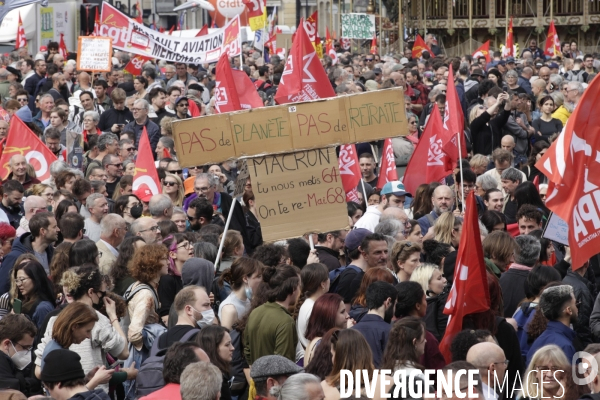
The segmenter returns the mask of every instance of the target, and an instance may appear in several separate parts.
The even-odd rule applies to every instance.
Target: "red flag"
[[[160,194],[161,192],[161,186],[154,160],[146,128],[145,126],[139,141],[138,150],[132,188],[134,192],[139,189],[149,189],[153,195]]]
[[[316,51],[307,34],[304,28],[304,24],[301,23],[296,33],[296,39],[293,43],[286,64],[275,99],[278,104],[283,104],[293,102],[306,101],[323,98],[334,97],[335,93],[329,82],[327,75],[317,56]]]
[[[159,29],[160,34],[161,33],[164,33],[165,31],[164,27],[161,26]]]
[[[217,64],[216,71],[215,100],[215,108],[217,113],[236,111],[244,109],[258,108],[264,106],[262,100],[258,94],[254,85],[245,72],[237,70],[233,70],[229,62],[229,57],[224,53]]]
[[[393,148],[391,139],[389,138],[384,141],[383,151],[380,164],[378,181],[377,184],[377,188],[382,189],[385,184],[392,181],[397,181],[398,179]]]
[[[166,34],[171,35],[175,28],[175,25],[174,25],[168,30],[170,31]]]
[[[372,42],[370,48],[370,54],[377,54],[377,37],[375,32],[373,35]]]
[[[196,35],[195,37],[200,37],[208,34],[209,33],[208,26],[209,25],[205,24],[204,25]]]
[[[28,163],[32,165],[35,171],[37,178],[42,181],[50,177],[49,165],[58,159],[49,149],[33,132],[22,120],[14,114],[10,121],[10,125],[3,151],[0,157],[0,176],[4,181],[11,171],[9,167],[10,158],[15,155],[21,155],[25,157]]]
[[[479,227],[477,207],[474,191],[468,194],[464,222],[457,256],[453,282],[443,314],[449,315],[446,331],[439,347],[447,363],[451,362],[450,344],[457,333],[462,330],[464,316],[474,313],[486,311],[490,309],[490,300],[486,266],[484,260]]]
[[[533,183],[536,188],[536,189],[539,193],[539,175],[536,175],[534,178]]]
[[[201,112],[197,105],[195,101],[191,100],[187,101],[189,102],[188,111],[189,111],[191,116],[194,117],[196,117],[201,116]]]
[[[15,49],[17,49],[27,47],[27,41],[22,21],[20,13],[19,14],[18,24],[17,35],[15,45]]]
[[[426,44],[422,38],[419,34],[417,34],[413,45],[412,52],[412,58],[415,59],[421,58],[423,50],[424,51],[428,51],[430,55],[433,55],[433,53],[429,47]]]
[[[349,145],[341,145],[339,153],[339,169],[342,182],[346,195],[346,200],[347,202],[351,201],[360,204],[360,201],[358,195],[357,187],[360,182],[362,177],[355,146],[353,143]]]
[[[432,183],[440,180],[452,173],[452,168],[448,169],[447,155],[444,153],[441,135],[442,127],[442,122],[439,110],[437,104],[434,104],[430,114],[423,133],[407,165],[403,180],[406,190],[410,193],[415,193],[419,185],[423,183]]]
[[[94,30],[91,36],[101,36],[100,33],[100,28],[101,22],[99,17],[98,8],[97,6],[95,9],[95,17]]]
[[[333,45],[333,41],[330,35],[328,28],[326,26],[326,54],[330,56],[332,60],[332,65],[334,65],[338,62],[338,58],[337,53],[334,48]]]
[[[254,17],[260,17],[262,16],[264,11],[264,7],[266,6],[266,1],[262,0],[242,0],[242,4],[246,5],[247,11],[247,15],[249,18]]]
[[[460,101],[454,83],[452,65],[450,65],[449,72],[445,107],[442,131],[442,141],[444,144],[444,150],[449,157],[449,161],[453,163],[458,162],[461,156],[466,157],[467,155],[466,142],[464,138],[464,117]],[[461,154],[459,154],[457,141],[460,140],[461,150]],[[448,169],[454,169],[454,165],[453,167]]]
[[[557,33],[554,23],[554,21],[551,21],[549,28],[545,46],[544,54],[550,56],[550,57],[561,56],[560,46],[560,42]]]
[[[151,58],[139,55],[135,55],[128,63],[124,68],[124,70],[130,73],[131,75],[136,76],[141,75],[142,70],[143,66],[147,61],[151,60]]]
[[[139,3],[139,0],[138,0],[135,6],[137,10],[137,14],[135,18],[135,19],[139,24],[143,24],[143,14],[142,9]]]
[[[489,51],[490,41],[488,40],[473,53],[472,57],[474,58],[478,58],[485,57],[486,61],[486,63],[490,63],[491,61],[491,57],[489,53]]]
[[[68,51],[66,45],[64,41],[64,34],[62,33],[60,33],[59,52],[63,57],[66,61],[68,55]]]
[[[169,149],[165,147],[164,149],[163,147],[163,157],[161,158],[171,158],[171,155]]]
[[[318,13],[316,10],[313,14],[304,21],[304,27],[307,34],[311,42],[316,43],[318,37],[317,33],[318,19]]]
[[[351,40],[346,38],[342,38],[341,40],[340,38],[340,44],[342,49],[346,50],[350,50],[351,46]]]
[[[514,50],[513,28],[513,21],[511,16],[510,20],[506,39],[506,45],[503,50],[502,55],[504,57],[512,56],[515,57]]]
[[[600,194],[600,174],[596,173],[600,165],[600,115],[597,111],[597,106],[600,102],[600,81],[596,77],[585,91],[562,132],[540,160],[536,163],[536,167],[549,179],[546,201],[547,207],[568,223],[569,244],[572,250],[572,270],[580,268],[590,257],[598,253],[600,237],[597,233],[600,228],[599,204]]]

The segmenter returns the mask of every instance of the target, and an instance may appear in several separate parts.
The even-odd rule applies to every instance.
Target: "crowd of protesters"
[[[534,166],[560,133],[598,69],[598,55],[581,54],[575,42],[563,45],[563,57],[546,58],[533,39],[518,57],[454,58],[442,55],[430,34],[425,39],[434,51],[413,59],[410,48],[403,54],[354,54],[337,46],[337,64],[327,55],[322,62],[337,96],[400,87],[404,93],[409,136],[392,138],[398,171],[408,162],[436,103],[443,117],[448,84],[455,86],[463,109],[468,156],[461,161],[463,172],[449,175],[444,182],[423,182],[413,194],[406,191],[401,179],[376,189],[381,143],[357,144],[363,183],[359,187],[360,203],[348,202],[348,229],[328,232],[306,232],[302,238],[264,244],[250,179],[245,182],[243,195],[234,197],[238,173],[236,161],[182,168],[177,159],[171,122],[189,117],[192,101],[204,116],[214,113],[215,65],[170,64],[156,59],[145,63],[139,77],[124,70],[132,55],[115,51],[112,71],[92,75],[76,69],[76,53],[64,59],[53,41],[44,53],[30,54],[23,48],[4,57],[0,75],[0,140],[5,138],[16,115],[59,159],[49,166],[51,177],[41,182],[24,155],[12,155],[0,205],[0,398],[246,400],[339,400],[341,370],[384,370],[415,372],[422,378],[425,368],[449,372],[477,368],[476,394],[487,399],[599,397],[599,377],[586,386],[574,383],[574,353],[584,350],[600,363],[600,259],[593,257],[581,268],[572,271],[570,248],[544,237],[543,231],[551,213],[545,204],[548,179]],[[439,351],[449,317],[443,312],[452,286],[463,225],[463,197],[475,191],[491,309],[464,316],[463,330],[452,339],[450,361]],[[245,45],[242,58],[232,58],[232,67],[247,72],[266,106],[272,106],[286,63],[275,55],[268,60]],[[149,135],[163,194],[132,188],[138,144],[144,127]],[[82,170],[70,168],[64,154],[68,134],[83,134],[86,158]],[[495,390],[488,371],[512,385],[528,391]],[[395,383],[377,378],[375,397],[394,391]],[[225,219],[234,206],[230,229],[224,233]]]

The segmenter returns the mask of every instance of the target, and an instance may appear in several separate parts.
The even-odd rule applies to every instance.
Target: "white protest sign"
[[[217,62],[223,53],[227,53],[229,57],[238,56],[241,52],[241,29],[239,16],[234,17],[223,27],[201,37],[180,37],[176,32],[171,35],[153,30],[130,18],[106,2],[103,2],[100,29],[100,35],[112,39],[114,48],[142,56],[174,62],[201,64],[213,62]]]
[[[375,33],[375,15],[371,14],[357,13],[348,13],[341,15],[342,32],[340,37],[347,39],[372,39]]]
[[[568,224],[556,214],[552,213],[546,225],[544,232],[542,236],[553,241],[569,246],[568,235]]]
[[[78,40],[78,50],[77,69],[84,71],[111,71],[112,67],[112,39],[103,37],[86,37],[80,36]]]

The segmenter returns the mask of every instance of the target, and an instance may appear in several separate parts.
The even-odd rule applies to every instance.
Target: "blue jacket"
[[[135,142],[135,146],[138,147],[141,136],[144,126],[145,126],[148,134],[150,144],[155,161],[156,159],[156,149],[158,142],[161,137],[161,132],[160,127],[153,122],[148,118],[145,124],[146,125],[138,125],[134,119],[126,125],[122,130],[123,132],[128,131],[132,131],[136,134]]]
[[[431,226],[433,226],[428,217],[429,214],[433,217],[433,221],[437,220],[438,216],[435,211],[431,211],[431,213],[420,218],[417,221],[420,226],[422,234],[425,235],[428,231]]]
[[[525,302],[520,306],[516,312],[513,317],[516,320],[518,328],[516,333],[519,341],[522,357],[526,360],[530,345],[528,335],[528,325],[533,318],[537,309],[537,304],[533,303]]]
[[[529,80],[521,76],[519,76],[518,79],[518,85],[524,89],[529,95],[532,95],[532,89],[531,84]]]
[[[383,318],[378,315],[372,314],[366,314],[352,329],[359,331],[364,336],[372,351],[375,368],[379,368],[382,360],[383,355],[389,336],[391,325],[383,320]]]
[[[573,341],[577,335],[571,328],[564,325],[563,323],[555,321],[549,321],[546,329],[533,343],[527,355],[527,360],[526,365],[529,365],[533,356],[537,350],[546,345],[554,344],[561,348],[570,363],[576,351]]]
[[[7,293],[10,289],[10,275],[17,258],[21,255],[27,253],[34,254],[34,252],[31,243],[31,233],[25,233],[20,237],[15,239],[11,250],[3,259],[0,265],[0,293]],[[46,249],[46,253],[49,265],[50,265],[54,250],[50,244]]]

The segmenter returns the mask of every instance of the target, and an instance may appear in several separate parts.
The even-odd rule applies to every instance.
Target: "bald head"
[[[467,354],[466,361],[472,364],[481,371],[484,370],[488,370],[491,372],[490,376],[493,380],[493,372],[495,371],[501,381],[506,371],[506,366],[504,363],[506,359],[504,351],[497,344],[489,342],[481,342],[471,347]],[[488,374],[480,372],[480,376],[487,385],[488,381]]]
[[[407,215],[401,208],[397,207],[387,207],[382,213],[382,220],[384,217],[388,218],[392,218],[398,220],[403,223],[404,223],[408,220],[408,216]]]
[[[504,149],[512,153],[512,152],[516,145],[514,138],[510,135],[505,135],[501,140],[501,145],[502,149]]]
[[[46,211],[47,203],[45,199],[39,196],[31,195],[33,196],[28,196],[24,202],[25,216],[26,220],[30,220],[32,216],[41,211]]]
[[[435,189],[432,197],[432,201],[434,210],[438,216],[443,212],[452,211],[454,207],[454,193],[450,187],[446,185],[440,185]]]
[[[539,69],[539,73],[538,74],[540,78],[547,82],[549,81],[550,76],[551,72],[549,68],[546,66],[544,66]]]

